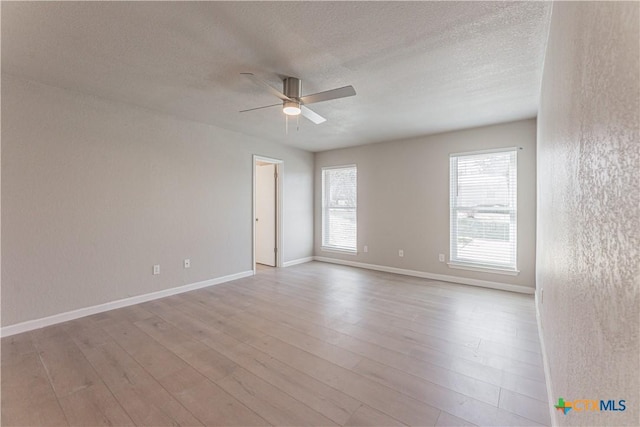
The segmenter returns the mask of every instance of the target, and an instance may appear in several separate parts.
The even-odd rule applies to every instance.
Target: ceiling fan
[[[279,91],[266,82],[258,78],[252,73],[240,73],[265,88],[274,95],[283,101],[280,103],[239,111],[242,113],[255,110],[277,106],[282,106],[283,112],[288,116],[296,116],[301,115],[316,124],[320,124],[326,121],[326,119],[305,106],[310,104],[357,95],[354,89],[351,85],[330,90],[308,95],[302,96],[302,81],[294,77],[287,77],[283,79],[283,92]]]

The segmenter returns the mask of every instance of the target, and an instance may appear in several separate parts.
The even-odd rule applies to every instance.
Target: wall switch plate
[[[366,253],[368,252],[368,247],[366,244],[363,248],[363,252]]]
[[[445,255],[443,254],[439,254],[439,262],[445,262]]]
[[[401,248],[398,252],[398,256],[401,257],[405,256],[404,255],[404,252]]]
[[[185,268],[190,268],[191,264],[190,266],[190,259],[184,259],[184,268],[187,269]]]
[[[158,265],[153,265],[153,275],[159,275],[160,273],[160,265],[156,264]]]

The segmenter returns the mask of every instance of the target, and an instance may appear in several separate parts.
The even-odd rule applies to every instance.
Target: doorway
[[[254,156],[253,214],[253,269],[255,274],[258,265],[265,268],[281,266],[281,223],[282,189],[281,176],[284,163],[280,160],[259,156]]]

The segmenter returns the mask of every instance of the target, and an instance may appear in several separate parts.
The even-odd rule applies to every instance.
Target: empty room
[[[23,2],[1,1],[1,19],[1,426],[259,426],[638,426],[640,418],[640,2]]]

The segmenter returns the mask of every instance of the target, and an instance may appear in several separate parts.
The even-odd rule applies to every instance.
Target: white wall
[[[142,109],[3,75],[2,82],[2,325],[6,326],[63,312],[245,271],[252,270],[252,155],[256,154],[284,160],[284,262],[311,256],[313,249],[313,153],[262,141],[203,124],[181,120]],[[153,264],[161,264],[161,275],[151,275]],[[183,258],[190,258],[192,267],[186,271],[182,266]]]
[[[536,122],[532,119],[504,124],[446,133],[403,141],[398,141],[316,153],[315,164],[316,188],[315,255],[319,256],[443,275],[522,286],[532,290],[534,286],[535,244],[535,160]],[[513,276],[453,269],[438,261],[438,253],[444,253],[449,258],[449,153],[515,146],[524,147],[518,153],[518,266],[521,274]],[[358,255],[338,254],[321,250],[321,167],[356,163],[358,171]],[[404,258],[398,257],[398,249],[404,249]],[[368,245],[369,253],[363,253],[363,245]]]
[[[537,290],[552,387],[550,399],[625,399],[628,408],[623,412],[570,412],[566,415],[553,411],[559,425],[637,425],[640,418],[639,382],[640,266],[640,60],[640,4],[636,2],[556,2],[553,7],[552,20],[543,76],[542,95],[538,123],[538,209]]]

